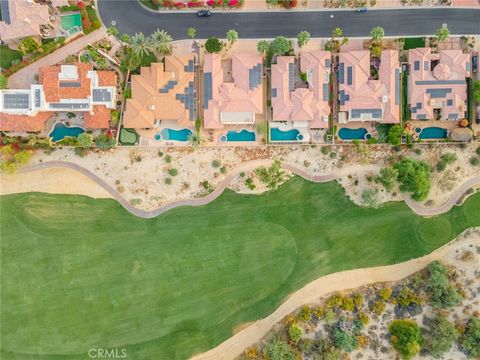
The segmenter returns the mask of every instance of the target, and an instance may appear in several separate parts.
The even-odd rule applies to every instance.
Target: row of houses
[[[327,51],[302,52],[299,56],[279,56],[272,65],[269,85],[265,85],[265,72],[262,56],[252,53],[236,53],[225,59],[219,54],[205,54],[202,74],[196,71],[194,55],[165,57],[164,62],[141,68],[140,73],[131,77],[131,98],[127,99],[123,119],[123,127],[140,130],[193,129],[197,118],[203,119],[203,128],[209,132],[214,140],[219,139],[229,131],[247,130],[255,133],[255,123],[267,120],[279,140],[309,141],[313,131],[327,129],[334,123],[343,126],[358,124],[396,124],[401,122],[402,86],[402,72],[398,52],[394,50],[383,50],[380,59],[372,59],[368,50],[340,53],[332,66],[332,54]],[[23,90],[4,90],[0,92],[0,131],[41,131],[52,113],[64,111],[83,113],[84,128],[107,128],[111,110],[116,106],[116,77],[113,71],[93,71],[91,64],[73,64],[40,69],[39,83]],[[466,78],[470,76],[470,57],[459,50],[442,50],[433,54],[430,48],[418,48],[409,51],[408,66],[408,100],[412,120],[456,121],[465,117],[467,93]],[[292,131],[293,140],[284,134]],[[253,140],[247,136],[244,141]]]

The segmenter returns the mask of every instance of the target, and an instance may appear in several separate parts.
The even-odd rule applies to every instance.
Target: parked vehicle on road
[[[211,14],[210,10],[200,10],[197,12],[197,16],[200,17],[207,17],[211,16]]]
[[[366,13],[368,9],[365,7],[363,7],[356,10],[358,11],[356,12],[361,13]]]

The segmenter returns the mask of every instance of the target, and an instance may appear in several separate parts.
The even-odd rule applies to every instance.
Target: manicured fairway
[[[473,195],[462,207],[456,207],[447,214],[429,219],[418,217],[403,203],[391,203],[378,210],[360,208],[351,203],[337,183],[315,184],[296,178],[276,191],[259,196],[241,196],[228,191],[208,206],[179,208],[154,219],[145,220],[132,216],[112,200],[95,200],[80,196],[28,194],[1,197],[1,284],[1,323],[2,359],[87,359],[86,351],[93,347],[127,347],[128,359],[182,359],[215,346],[232,334],[232,328],[239,324],[266,316],[290,293],[317,277],[340,270],[396,263],[428,253],[449,241],[467,227],[480,225],[480,195]]]

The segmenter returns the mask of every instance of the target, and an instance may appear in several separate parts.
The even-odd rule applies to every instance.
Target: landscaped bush
[[[437,261],[430,263],[427,268],[430,276],[427,288],[428,293],[430,296],[433,307],[440,308],[449,308],[456,305],[462,301],[462,297],[455,287],[450,282],[448,275],[449,272],[447,268],[442,265]]]
[[[395,168],[391,167],[385,167],[380,170],[379,176],[376,177],[376,180],[382,184],[387,192],[391,192],[396,184],[396,180],[398,176],[398,172]]]
[[[398,172],[397,179],[400,184],[400,190],[403,192],[410,192],[413,199],[419,201],[425,200],[427,198],[431,185],[431,179],[430,181],[431,171],[430,166],[425,161],[419,161],[409,158],[404,158],[393,166],[394,168]]]
[[[415,321],[410,319],[404,319],[400,320],[394,320],[389,326],[389,331],[391,335],[390,340],[393,346],[405,360],[409,360],[420,352],[421,347],[423,344],[423,338],[419,327]]]
[[[296,354],[289,345],[289,344],[279,339],[275,338],[266,345],[262,353],[270,360],[296,360]]]
[[[178,174],[178,170],[174,168],[168,170],[169,175],[173,176],[177,176]]]
[[[443,354],[449,350],[456,341],[458,337],[458,334],[454,324],[450,323],[446,317],[442,315],[438,315],[432,322],[429,330],[426,335],[426,347],[430,353],[434,358],[440,358]]]
[[[480,318],[472,317],[469,321],[466,328],[465,332],[461,340],[461,344],[462,348],[470,358],[480,357]]]
[[[170,163],[172,162],[172,158],[171,155],[166,155],[165,157],[165,161],[166,163]]]
[[[109,149],[115,146],[115,139],[108,136],[104,134],[100,134],[95,140],[96,147],[100,149]]]
[[[214,168],[218,168],[222,165],[221,164],[220,160],[215,159],[215,160],[212,161],[212,167]]]
[[[391,145],[397,146],[401,144],[401,140],[404,130],[400,125],[393,125],[393,126],[389,128],[386,139],[388,143],[393,144]]]
[[[311,317],[311,308],[308,306],[303,306],[300,311],[299,314],[299,319],[306,322],[310,321]]]
[[[288,334],[291,341],[296,344],[297,343],[298,343],[302,336],[302,331],[300,327],[296,324],[292,324],[289,328],[288,330]]]

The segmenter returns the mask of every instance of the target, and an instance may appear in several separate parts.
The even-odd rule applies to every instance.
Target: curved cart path
[[[141,210],[130,204],[117,190],[91,171],[75,163],[64,161],[51,161],[35,165],[28,166],[19,170],[20,173],[26,173],[49,168],[66,168],[77,171],[92,180],[104,189],[128,211],[134,215],[144,218],[152,218],[172,209],[181,206],[199,206],[207,204],[219,197],[222,193],[241,172],[246,172],[251,171],[260,166],[270,166],[274,161],[270,159],[264,159],[245,162],[237,167],[220,182],[214,191],[204,197],[175,201],[164,205],[154,210]],[[480,184],[480,174],[468,180],[459,186],[445,203],[436,207],[425,207],[411,199],[408,195],[402,195],[403,199],[410,208],[417,214],[423,216],[431,216],[441,214],[449,211],[464,195],[468,189]],[[342,169],[339,173],[332,174],[313,175],[294,165],[287,163],[282,163],[282,168],[292,172],[310,181],[317,182],[326,182],[334,180],[348,172],[349,168]],[[362,166],[363,169],[375,170],[379,168],[377,165]]]
[[[195,356],[190,360],[221,360],[232,359],[238,356],[246,349],[259,341],[279,322],[286,316],[305,304],[313,303],[329,293],[357,288],[371,283],[399,281],[424,268],[433,261],[442,259],[451,251],[470,244],[480,245],[480,239],[478,236],[468,241],[453,241],[425,256],[393,265],[344,271],[326,275],[311,282],[290,296],[270,315],[253,323],[246,328],[237,333],[216,347],[204,353]]]

